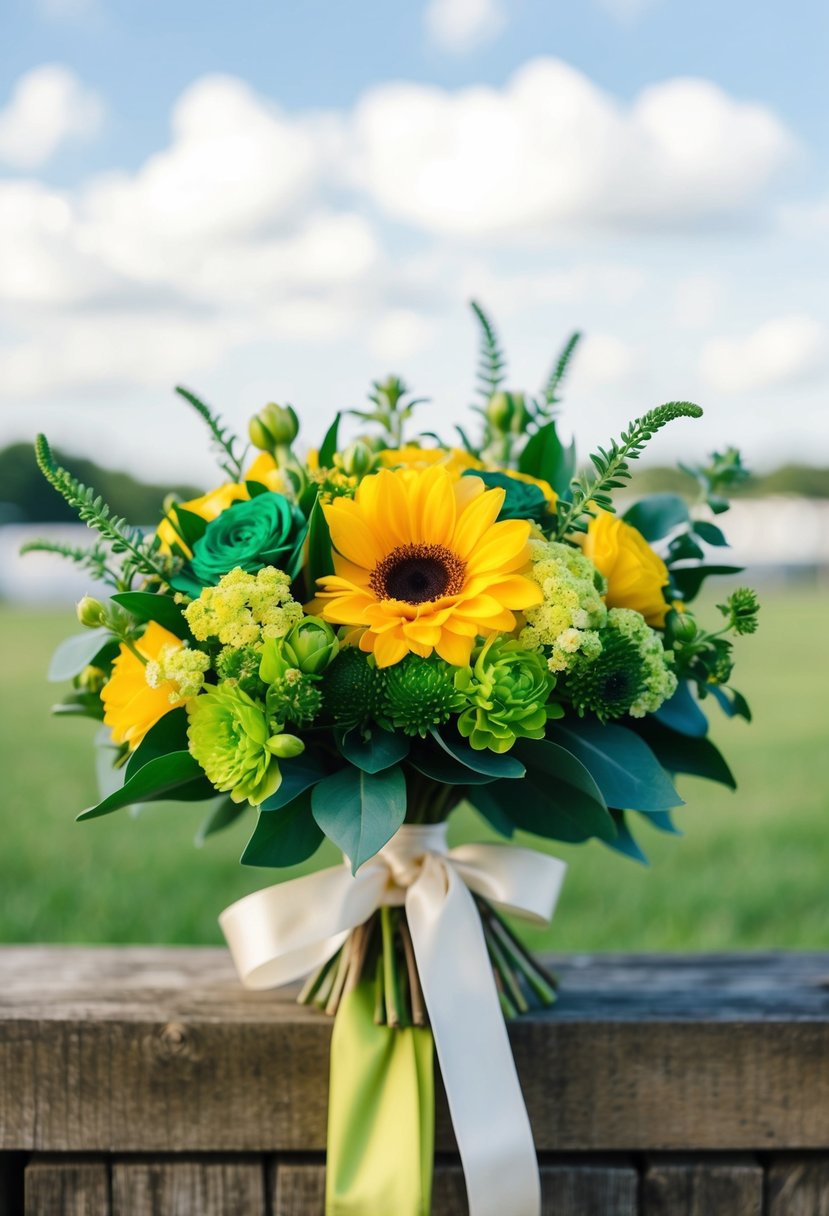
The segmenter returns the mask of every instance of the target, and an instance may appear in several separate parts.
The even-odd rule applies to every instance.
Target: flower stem
[[[395,934],[396,910],[386,905],[380,909],[386,1017],[387,1025],[397,1028],[401,1023],[401,1001],[400,979],[394,939]]]

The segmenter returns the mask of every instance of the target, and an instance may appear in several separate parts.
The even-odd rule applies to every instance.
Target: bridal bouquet
[[[613,493],[628,488],[632,462],[664,425],[702,414],[698,406],[676,401],[649,411],[581,468],[558,434],[555,406],[578,336],[569,341],[538,397],[506,390],[501,348],[487,316],[474,304],[483,338],[474,424],[449,437],[410,431],[417,403],[397,378],[374,384],[369,408],[337,415],[316,450],[298,447],[299,420],[291,406],[268,405],[250,420],[251,459],[212,411],[186,389],[177,390],[207,424],[225,479],[198,499],[168,502],[154,531],[130,526],[55,461],[44,436],[35,445],[41,472],[100,536],[88,549],[36,541],[31,548],[62,553],[110,588],[108,599],[85,597],[77,608],[84,631],[59,647],[50,675],[74,681],[58,712],[96,718],[106,771],[101,799],[81,820],[159,799],[206,802],[206,835],[255,807],[257,818],[242,864],[281,868],[309,860],[327,835],[348,863],[254,893],[224,911],[220,919],[243,983],[260,988],[308,977],[298,999],[336,1015],[332,1047],[326,1212],[413,1216],[430,1208],[434,1107],[432,1051],[436,1049],[475,1216],[537,1216],[540,1204],[533,1141],[503,1020],[555,1001],[555,979],[530,955],[504,914],[543,924],[552,915],[564,867],[544,850],[493,843],[446,848],[445,820],[460,803],[470,804],[497,834],[576,842],[595,837],[620,853],[642,858],[631,827],[635,814],[670,832],[676,772],[734,785],[728,765],[708,737],[703,702],[748,719],[746,700],[730,686],[733,636],[755,631],[758,605],[754,592],[740,587],[723,598],[715,625],[698,621],[691,606],[707,575],[737,573],[711,556],[727,542],[715,519],[728,508],[727,491],[746,474],[732,449],[693,470],[697,501],[659,493],[614,509]]]

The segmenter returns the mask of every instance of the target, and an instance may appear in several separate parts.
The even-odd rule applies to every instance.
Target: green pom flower
[[[233,802],[240,803],[246,800],[257,807],[277,790],[282,779],[277,759],[298,755],[305,749],[302,741],[294,736],[282,733],[271,735],[265,709],[236,685],[217,685],[193,699],[187,706],[189,722],[188,735],[190,751],[217,790],[229,793]]]
[[[306,526],[304,517],[297,507],[281,494],[269,491],[248,500],[234,503],[208,524],[203,535],[195,544],[190,562],[173,580],[176,588],[198,596],[201,587],[211,587],[219,583],[221,578],[236,567],[253,574],[265,566],[274,566],[294,578],[300,569]]]
[[[657,710],[676,691],[677,679],[670,667],[659,634],[649,627],[640,613],[629,609],[611,609],[608,614],[607,626],[599,632],[602,652],[595,658],[579,655],[564,679],[563,692],[580,715],[590,711],[603,721],[628,714],[634,717],[642,717]]]
[[[544,602],[525,611],[526,624],[519,634],[519,640],[526,649],[544,650],[549,668],[554,673],[568,671],[578,657],[595,658],[601,650],[597,632],[606,622],[608,612],[601,596],[606,588],[602,577],[589,559],[572,546],[558,542],[530,541],[532,565],[529,575],[541,587]]]
[[[466,698],[454,687],[455,668],[436,656],[426,659],[413,655],[386,670],[385,677],[385,701],[386,713],[392,724],[408,735],[426,736],[429,730],[444,723],[466,705]]]
[[[558,707],[548,706],[549,697],[555,685],[555,678],[549,671],[541,654],[524,649],[519,642],[492,637],[473,654],[473,667],[457,670],[454,678],[456,689],[464,694],[468,705],[458,718],[458,729],[476,751],[486,749],[499,753],[507,752],[519,737],[536,738],[543,737],[547,720],[556,713]]]
[[[266,703],[269,714],[278,721],[295,723],[299,727],[309,727],[320,712],[322,704],[322,695],[317,677],[306,675],[297,668],[288,668],[282,676],[269,686],[266,696]]]
[[[377,668],[373,658],[354,647],[344,647],[325,672],[322,684],[323,706],[326,714],[338,724],[346,728],[356,726],[371,718],[382,716],[384,705],[384,675]]]
[[[259,676],[260,652],[252,645],[247,645],[237,648],[228,645],[222,648],[214,661],[215,669],[220,681],[230,684],[236,684],[245,692],[255,697],[264,693],[265,687]]]

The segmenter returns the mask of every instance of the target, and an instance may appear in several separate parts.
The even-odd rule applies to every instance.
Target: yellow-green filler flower
[[[188,704],[189,729],[188,734],[190,751],[217,790],[229,793],[233,802],[240,803],[246,800],[257,807],[277,790],[282,780],[278,760],[296,756],[305,749],[301,739],[280,731],[272,735],[264,708],[236,685],[220,685],[210,688]]]
[[[303,619],[303,607],[291,597],[289,576],[274,567],[268,565],[253,575],[237,567],[220,579],[217,586],[206,588],[185,610],[184,614],[195,638],[201,642],[216,638],[223,644],[238,648],[250,645],[259,646],[267,638],[284,637],[293,626]]]
[[[630,609],[614,608],[609,611],[606,627],[600,632],[601,653],[595,658],[578,657],[564,678],[565,693],[579,713],[592,712],[603,721],[628,714],[637,718],[656,711],[677,689],[677,677],[670,668],[660,635],[648,626],[641,613]]]
[[[572,666],[576,657],[595,658],[602,651],[597,631],[607,620],[607,609],[601,597],[606,584],[592,562],[571,546],[557,542],[531,541],[532,566],[529,575],[542,589],[543,603],[525,610],[526,624],[519,634],[519,640],[528,650],[544,649],[549,669],[553,672],[564,672]]]

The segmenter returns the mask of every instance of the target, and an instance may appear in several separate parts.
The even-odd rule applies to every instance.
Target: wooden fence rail
[[[7,947],[0,951],[0,1216],[322,1216],[329,1020],[294,1004],[290,992],[250,993],[241,989],[223,949]],[[541,1160],[545,1216],[829,1216],[829,955],[773,954],[740,956],[608,956],[553,959],[563,985],[556,1009],[512,1023],[510,1033]],[[445,1105],[439,1098],[434,1216],[463,1216],[466,1200]]]

